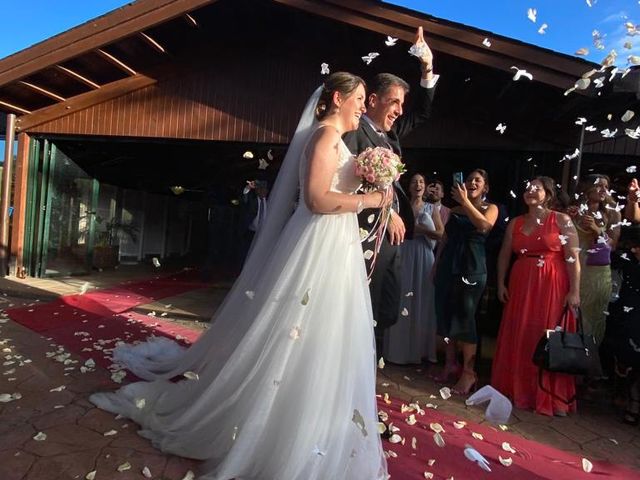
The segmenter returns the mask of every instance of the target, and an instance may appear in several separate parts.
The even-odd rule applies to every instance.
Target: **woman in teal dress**
[[[475,361],[478,339],[475,316],[478,305],[485,288],[487,275],[486,265],[485,240],[496,221],[498,214],[497,206],[484,200],[489,188],[488,173],[481,169],[475,169],[468,176],[464,184],[452,186],[452,197],[460,205],[453,209],[445,228],[445,236],[436,268],[435,281],[435,304],[438,330],[438,334],[444,338],[446,343],[446,362],[443,370],[437,379],[445,382],[451,378],[458,379],[452,391],[462,394],[468,393],[476,384]],[[462,367],[457,363],[456,350],[462,351],[463,361]]]

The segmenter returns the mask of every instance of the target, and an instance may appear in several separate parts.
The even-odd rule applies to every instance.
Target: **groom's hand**
[[[420,25],[417,30],[415,41],[414,43],[419,46],[422,45],[424,49],[424,53],[422,57],[420,57],[421,66],[423,74],[423,78],[428,79],[433,78],[433,54],[430,48],[424,39],[423,33],[423,29]]]
[[[392,210],[387,226],[387,231],[389,236],[389,240],[392,245],[400,245],[404,240],[406,229],[403,221],[399,215],[394,211]]]

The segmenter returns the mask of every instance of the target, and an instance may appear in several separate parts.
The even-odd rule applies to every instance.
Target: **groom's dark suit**
[[[376,342],[379,353],[382,347],[381,342],[385,329],[397,322],[401,295],[409,292],[400,292],[401,265],[400,248],[391,244],[386,234],[379,251],[371,279],[370,288],[374,319],[376,323]],[[391,147],[396,154],[401,155],[400,139],[429,118],[435,87],[427,88],[417,86],[412,89],[418,97],[412,109],[397,119],[390,131],[383,135],[377,132],[366,118],[361,118],[358,130],[344,134],[343,140],[353,155],[357,155],[369,147]],[[405,239],[413,239],[415,220],[410,200],[398,182],[394,182],[397,212],[404,222],[406,230]],[[370,216],[379,214],[379,209],[366,209],[358,216],[360,227],[368,231],[373,227],[375,222],[368,222]],[[375,241],[363,243],[363,250],[374,250]],[[371,267],[370,260],[365,260],[369,272]]]

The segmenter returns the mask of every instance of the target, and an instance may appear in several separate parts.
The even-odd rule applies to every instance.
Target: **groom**
[[[356,155],[370,147],[379,146],[389,148],[401,156],[400,139],[429,118],[436,83],[439,77],[433,73],[433,54],[423,38],[422,27],[418,27],[415,44],[424,46],[424,55],[420,58],[422,74],[420,86],[416,88],[417,101],[415,107],[403,117],[403,107],[405,95],[409,92],[409,85],[399,77],[388,73],[377,74],[370,87],[366,114],[361,119],[358,129],[345,135],[343,139],[350,151]],[[412,239],[415,219],[409,199],[399,183],[395,181],[393,208],[387,226],[387,233],[381,245],[371,279],[370,288],[374,319],[376,323],[375,333],[378,355],[381,356],[384,331],[397,321],[401,296],[407,292],[400,292],[401,263],[399,246],[405,238]],[[371,209],[360,212],[359,219],[360,228],[370,231],[376,221],[370,222],[371,215],[379,216],[380,210]],[[363,250],[373,250],[375,241],[363,243]],[[365,258],[367,272],[371,271],[371,260]]]

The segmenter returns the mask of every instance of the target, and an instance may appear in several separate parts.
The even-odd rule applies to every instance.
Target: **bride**
[[[138,345],[120,345],[114,352],[114,359],[146,381],[129,384],[113,393],[95,393],[89,399],[100,408],[129,417],[141,425],[139,433],[164,452],[204,460],[200,480],[374,480],[388,478],[378,431],[375,394],[375,352],[371,306],[356,214],[364,208],[382,207],[384,195],[380,192],[353,195],[360,182],[354,173],[353,157],[341,139],[343,133],[356,129],[366,106],[364,80],[345,72],[331,74],[309,99],[287,153],[270,198],[270,212],[253,245],[242,272],[213,319],[211,328],[187,350],[165,338],[154,337]],[[298,186],[302,198],[291,216]],[[187,374],[177,382],[169,380]]]

